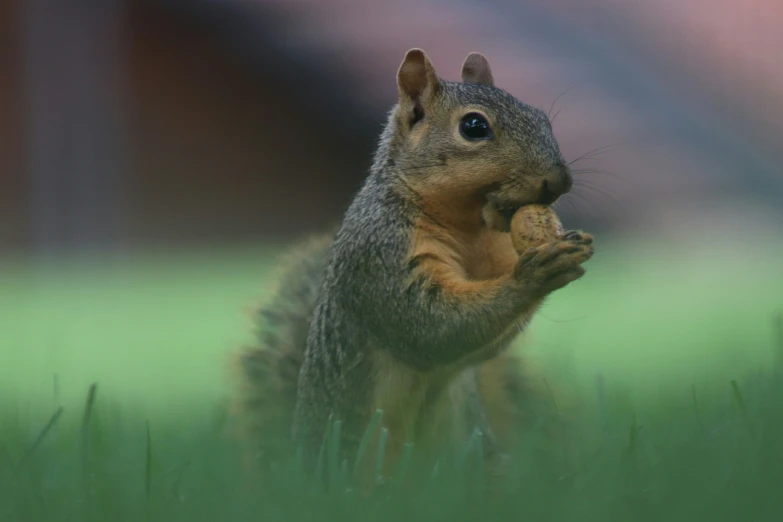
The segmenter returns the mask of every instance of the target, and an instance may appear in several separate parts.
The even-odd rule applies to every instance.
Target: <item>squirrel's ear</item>
[[[412,104],[420,109],[422,103],[426,103],[436,94],[440,87],[440,81],[430,60],[423,50],[414,48],[407,52],[403,61],[398,70],[397,79],[399,94],[401,103]]]
[[[494,86],[494,81],[489,63],[485,56],[480,53],[474,52],[468,55],[462,67],[462,79],[464,83]]]

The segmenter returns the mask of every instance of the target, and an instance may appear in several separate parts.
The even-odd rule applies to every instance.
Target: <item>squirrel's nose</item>
[[[561,196],[569,192],[572,186],[572,178],[569,170],[567,166],[559,166],[546,173],[542,181],[541,192],[539,198],[539,203],[546,204],[552,204]]]

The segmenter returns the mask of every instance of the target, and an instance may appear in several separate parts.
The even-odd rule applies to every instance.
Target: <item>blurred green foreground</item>
[[[708,241],[657,242],[603,239],[584,279],[555,294],[534,321],[525,350],[546,369],[548,383],[565,383],[585,404],[584,412],[601,436],[571,451],[570,471],[556,479],[527,477],[514,497],[493,503],[492,515],[462,507],[465,498],[441,489],[369,504],[349,494],[319,497],[293,476],[284,472],[270,494],[251,493],[242,483],[234,446],[225,436],[224,401],[230,392],[225,356],[250,339],[250,322],[243,309],[265,295],[275,251],[156,253],[112,263],[95,257],[37,264],[4,262],[0,273],[0,522],[23,520],[383,520],[418,519],[478,520],[497,516],[512,520],[750,520],[783,520],[783,385],[775,374],[783,344],[783,332],[776,331],[775,314],[783,310],[783,241],[759,240],[752,248]],[[84,415],[89,387],[97,382],[93,405]]]

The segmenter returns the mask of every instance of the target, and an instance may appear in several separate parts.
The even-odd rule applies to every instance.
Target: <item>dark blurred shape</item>
[[[26,0],[20,4],[18,16],[23,64],[19,82],[23,91],[28,213],[27,235],[38,247],[51,248],[71,246],[109,245],[121,236],[127,219],[125,207],[128,181],[128,58],[122,0],[105,0],[101,2],[61,2],[46,0]]]
[[[561,206],[564,217],[579,217],[581,226],[599,229],[657,226],[657,216],[670,207],[705,213],[711,202],[730,200],[779,211],[783,185],[776,155],[783,132],[782,75],[773,49],[780,48],[781,9],[771,0],[743,4],[694,2],[642,4],[603,0],[509,1],[445,3],[428,0],[377,3],[310,0],[108,0],[102,1],[0,0],[0,248],[25,250],[154,245],[261,243],[319,230],[336,221],[364,177],[386,112],[395,100],[394,74],[407,48],[424,47],[445,79],[457,79],[460,65],[471,50],[488,56],[497,84],[527,102],[551,111],[557,136],[574,173],[574,195]]]

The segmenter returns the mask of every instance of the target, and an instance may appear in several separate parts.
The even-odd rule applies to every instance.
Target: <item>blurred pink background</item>
[[[565,219],[607,234],[634,230],[652,234],[673,226],[708,227],[728,206],[736,216],[773,222],[783,217],[783,176],[779,163],[783,125],[783,4],[769,0],[739,2],[697,0],[632,2],[614,0],[436,1],[363,2],[358,0],[100,0],[0,0],[0,252],[35,252],[61,249],[253,244],[291,239],[335,222],[362,181],[387,110],[395,102],[395,72],[407,48],[425,48],[443,78],[457,80],[463,57],[475,50],[489,57],[498,86],[547,112],[556,98],[554,129],[568,160],[599,148],[617,144],[574,164],[591,172],[579,174],[574,196],[560,207]]]

